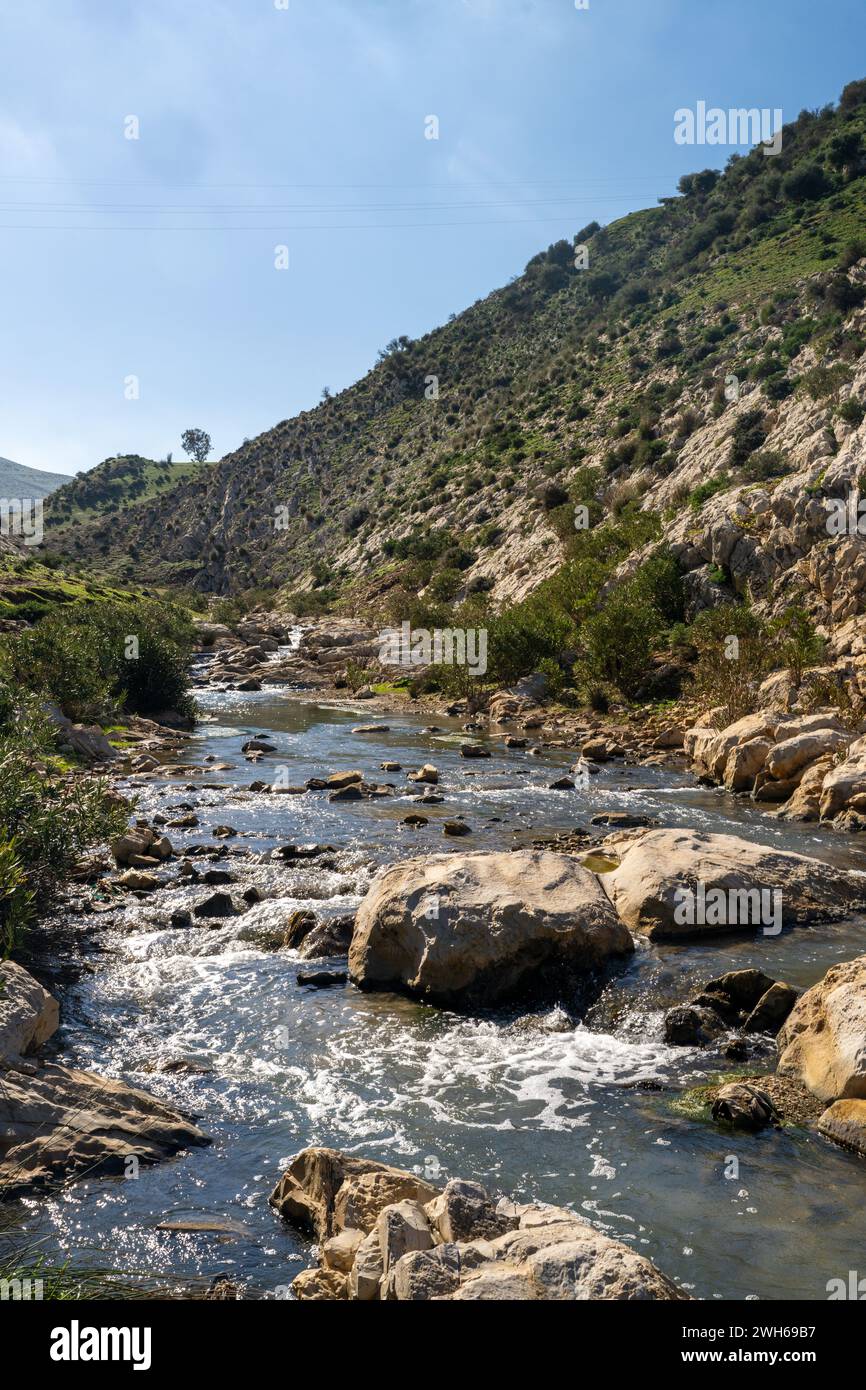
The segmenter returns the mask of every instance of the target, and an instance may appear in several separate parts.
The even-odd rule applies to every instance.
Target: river
[[[827,1281],[862,1265],[866,1221],[864,1161],[799,1128],[734,1137],[678,1113],[672,1104],[681,1091],[732,1065],[698,1050],[667,1047],[660,1039],[661,1013],[715,974],[755,964],[801,988],[865,948],[863,922],[787,930],[782,935],[676,946],[642,945],[582,1021],[559,1009],[476,1018],[459,1017],[394,996],[298,987],[296,953],[262,949],[255,939],[301,906],[341,915],[355,909],[379,863],[419,853],[501,848],[583,824],[597,811],[630,809],[656,816],[662,823],[725,831],[866,869],[866,855],[854,840],[806,826],[784,825],[753,807],[666,770],[608,764],[586,789],[563,793],[547,786],[574,758],[553,750],[537,758],[494,741],[492,759],[467,762],[459,757],[460,722],[439,717],[437,733],[412,713],[372,717],[390,732],[352,734],[370,712],[295,698],[274,687],[253,693],[203,691],[203,716],[183,759],[200,768],[208,757],[232,764],[231,770],[191,774],[188,784],[158,780],[136,788],[142,814],[192,806],[202,823],[189,831],[168,831],[176,848],[211,839],[212,826],[228,823],[241,833],[224,843],[237,892],[254,883],[266,897],[242,916],[210,926],[171,928],[167,917],[211,892],[202,884],[174,887],[105,918],[96,953],[65,996],[61,1059],[148,1088],[196,1117],[215,1142],[127,1179],[86,1180],[16,1206],[16,1222],[27,1238],[80,1262],[177,1279],[225,1274],[246,1283],[252,1296],[276,1297],[309,1262],[309,1243],[278,1219],[266,1201],[289,1156],[309,1144],[328,1144],[426,1172],[435,1183],[454,1175],[479,1180],[496,1192],[572,1206],[601,1229],[632,1244],[698,1298],[825,1299]],[[293,783],[351,767],[396,784],[399,796],[331,804],[324,793],[274,796],[244,790],[255,779],[271,780],[278,765]],[[444,800],[420,831],[401,825],[420,789],[378,768],[385,760],[438,766]],[[332,844],[332,867],[290,866],[259,857],[283,842]],[[251,734],[269,734],[279,750],[256,765],[245,761],[239,747]],[[456,843],[442,837],[439,820],[463,814],[474,832]],[[173,1233],[156,1229],[164,1221],[228,1223],[222,1231]],[[169,1075],[153,1068],[178,1057],[192,1058],[203,1071]]]

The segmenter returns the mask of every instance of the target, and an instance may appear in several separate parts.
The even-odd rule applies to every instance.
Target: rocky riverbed
[[[22,1243],[35,1237],[88,1262],[192,1281],[226,1275],[243,1297],[279,1296],[312,1261],[308,1235],[267,1202],[294,1155],[315,1145],[394,1167],[441,1193],[458,1180],[529,1211],[549,1203],[583,1246],[588,1280],[551,1295],[525,1265],[541,1248],[503,1259],[513,1286],[537,1296],[594,1297],[591,1270],[609,1258],[651,1259],[663,1286],[695,1297],[823,1297],[826,1279],[857,1256],[863,1178],[860,1002],[865,857],[857,836],[770,817],[758,803],[698,784],[678,747],[687,732],[660,713],[641,730],[599,719],[550,718],[528,694],[505,692],[486,716],[378,709],[375,701],[272,684],[241,690],[214,661],[197,668],[204,719],[193,732],[140,724],[114,761],[118,794],[137,799],[126,838],[82,867],[57,915],[76,942],[77,974],[62,990],[62,1027],[49,1038],[52,1006],[33,983],[18,986],[39,1025],[7,1055],[29,1106],[63,1069],[109,1079],[114,1108],[87,1127],[87,1147],[46,1168],[48,1195],[26,1206],[10,1181],[3,1210]],[[665,1012],[698,999],[708,984],[740,969],[786,985],[796,1000],[777,1043],[773,1028],[747,1029],[743,1010],[686,1044],[666,1037]],[[678,923],[676,892],[700,878],[706,890],[781,892],[780,930],[773,921]],[[714,1095],[738,1076],[770,1096],[781,1122],[749,1134],[711,1116]],[[447,1243],[423,1202],[407,1223],[388,1215],[385,1225],[433,1244],[402,1252],[426,1268]],[[351,1266],[337,1278],[303,1278],[297,1296],[342,1297],[351,1287]],[[481,1284],[421,1296],[478,1297],[505,1276],[485,1246]],[[41,1113],[40,1160],[50,1158],[50,1107]],[[378,1276],[384,1297],[402,1297],[388,1267]],[[498,1235],[507,1254],[524,1217]],[[269,666],[297,649],[276,639]],[[725,1177],[733,1154],[741,1177]],[[134,1178],[122,1165],[138,1152]],[[465,1244],[488,1240],[469,1228]]]

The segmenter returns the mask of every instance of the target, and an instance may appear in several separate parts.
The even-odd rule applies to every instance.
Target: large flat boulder
[[[722,932],[776,929],[775,911],[777,906],[781,925],[839,919],[866,906],[866,877],[803,856],[752,843],[734,836],[679,829],[658,829],[639,834],[627,846],[619,867],[600,878],[621,918],[631,930],[655,939],[673,939]],[[709,911],[710,893],[722,889],[726,906],[721,921],[717,910]],[[702,888],[707,920],[699,921]],[[689,913],[690,900],[696,909]]]
[[[568,856],[539,851],[438,855],[408,860],[386,868],[377,875],[357,914],[349,961],[350,978],[362,988],[400,990],[440,1005],[458,1008],[492,1006],[525,993],[555,993],[572,978],[601,966],[612,956],[623,956],[634,950],[631,936],[615,914],[595,875]]]
[[[797,1078],[815,1095],[828,1102],[840,1099],[866,1099],[866,959],[865,955],[830,969],[822,980],[804,993],[789,1016],[778,1037],[780,1072]]]
[[[152,1165],[182,1149],[210,1142],[196,1125],[147,1093],[116,1080],[54,1064],[17,1066],[0,1064],[0,1199],[65,1183],[85,1174],[89,1177],[135,1172],[135,1165]]]

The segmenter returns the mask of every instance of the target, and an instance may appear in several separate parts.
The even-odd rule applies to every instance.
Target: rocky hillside
[[[241,594],[252,589],[304,591],[302,604],[362,612],[396,588],[450,602],[486,590],[499,605],[520,599],[561,566],[577,529],[641,510],[654,513],[684,572],[692,612],[746,591],[769,613],[797,599],[823,627],[839,627],[862,611],[866,571],[864,539],[828,534],[826,501],[855,487],[865,439],[866,361],[866,80],[846,86],[838,105],[802,114],[784,129],[781,154],[732,155],[722,175],[708,170],[683,178],[678,195],[603,228],[594,223],[577,231],[574,244],[562,241],[536,256],[516,279],[419,341],[396,338],[357,385],[259,436],[213,465],[139,498],[126,493],[121,528],[114,497],[74,501],[87,477],[61,490],[49,508],[49,547],[127,579],[144,571],[156,582],[209,594]]]

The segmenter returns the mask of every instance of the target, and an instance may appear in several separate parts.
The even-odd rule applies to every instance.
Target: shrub
[[[689,640],[697,654],[691,680],[693,695],[708,707],[721,707],[722,713],[719,721],[721,728],[756,708],[758,687],[770,667],[770,647],[765,626],[748,604],[725,604],[701,613],[689,629]]]
[[[31,630],[5,643],[5,653],[11,675],[18,688],[53,697],[70,716],[107,713],[123,705],[135,712],[148,713],[169,707],[190,715],[195,707],[187,691],[187,662],[194,629],[182,610],[154,600],[75,603],[63,610],[53,610]]]
[[[785,196],[792,201],[799,202],[820,198],[830,191],[831,185],[823,169],[818,164],[802,164],[794,167],[782,181],[782,190]]]

